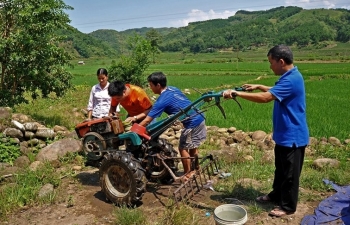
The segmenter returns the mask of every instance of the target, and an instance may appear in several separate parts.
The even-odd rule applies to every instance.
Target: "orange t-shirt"
[[[114,108],[115,107],[120,103],[125,109],[128,113],[129,116],[136,116],[153,106],[150,100],[145,91],[141,88],[137,86],[129,84],[125,84],[130,90],[130,94],[120,102],[119,103],[117,99],[113,97],[112,96],[111,104]]]

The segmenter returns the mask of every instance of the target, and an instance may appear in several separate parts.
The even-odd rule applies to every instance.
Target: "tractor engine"
[[[101,159],[106,152],[113,149],[118,149],[120,142],[117,135],[124,132],[124,127],[121,120],[117,117],[109,118],[111,117],[103,117],[105,118],[95,119],[81,123],[76,126],[75,130],[79,138],[83,138],[83,147],[84,151],[87,155],[88,159],[94,161]]]

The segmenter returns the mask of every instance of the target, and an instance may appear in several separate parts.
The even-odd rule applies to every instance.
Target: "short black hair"
[[[126,87],[124,82],[116,80],[117,81],[114,81],[109,84],[108,91],[109,96],[121,96],[123,95],[123,91],[126,90]]]
[[[155,72],[151,74],[150,74],[147,79],[147,81],[153,83],[155,85],[157,85],[159,83],[161,87],[166,87],[167,83],[167,79],[164,73],[162,72]]]
[[[97,76],[102,75],[102,74],[108,76],[108,74],[107,69],[103,68],[99,68],[97,71]]]
[[[272,59],[277,60],[283,59],[284,60],[287,65],[293,64],[293,54],[291,50],[288,46],[284,45],[276,45],[268,51],[267,56],[271,56]]]

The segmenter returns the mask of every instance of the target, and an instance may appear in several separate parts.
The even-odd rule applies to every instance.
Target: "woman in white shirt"
[[[99,68],[97,71],[97,76],[99,83],[93,86],[90,93],[90,96],[87,108],[88,112],[88,116],[87,120],[90,120],[94,118],[101,118],[107,116],[108,116],[109,111],[111,102],[111,98],[108,94],[108,88],[109,84],[108,79],[108,73],[106,69],[104,68]]]

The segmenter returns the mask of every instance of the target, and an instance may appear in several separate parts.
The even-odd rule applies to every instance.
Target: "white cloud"
[[[192,9],[190,13],[188,13],[187,18],[181,19],[176,21],[172,21],[170,22],[172,26],[179,27],[186,26],[191,22],[199,21],[203,21],[212,19],[216,19],[220,18],[222,19],[226,19],[231,16],[233,16],[236,12],[237,11],[232,11],[226,10],[222,12],[215,12],[214,10],[210,10],[207,12],[205,12],[201,10],[196,9]]]
[[[325,9],[335,8],[336,6],[336,0],[325,0],[321,1],[307,0],[286,0],[285,3],[286,6],[297,6],[301,7],[305,9],[320,8],[327,8]]]

